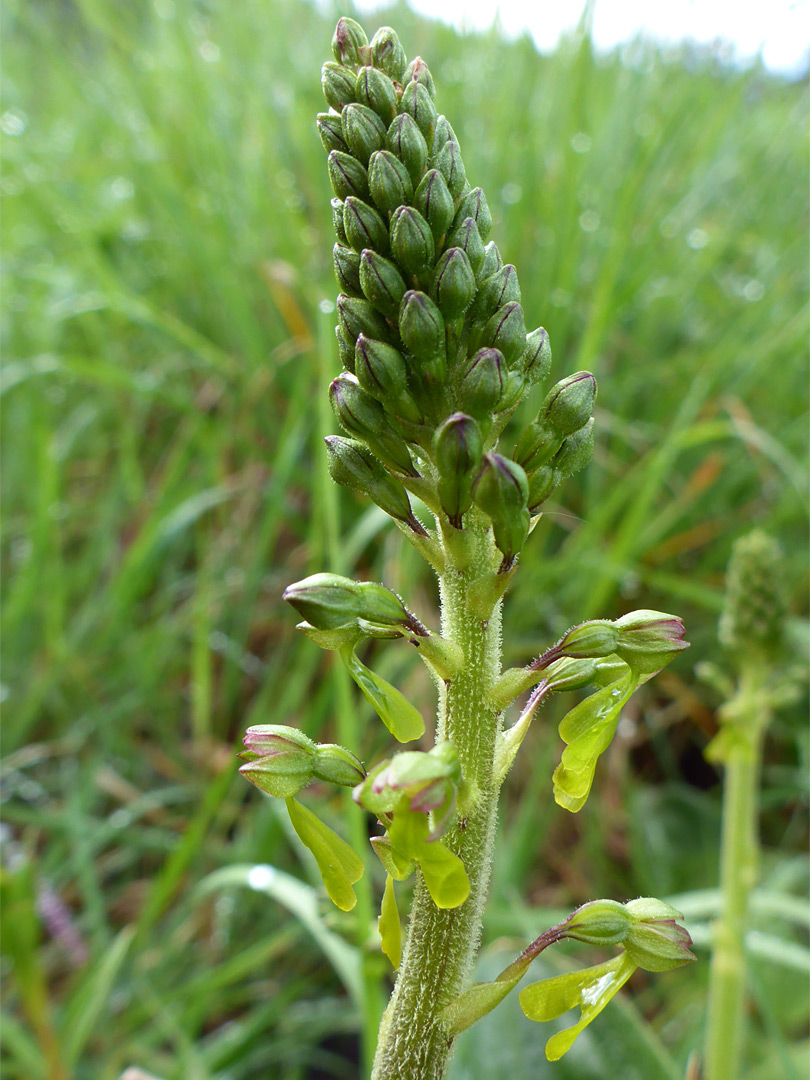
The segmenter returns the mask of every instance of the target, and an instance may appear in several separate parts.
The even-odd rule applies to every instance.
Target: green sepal
[[[484,191],[478,187],[468,192],[463,198],[456,213],[456,221],[460,223],[469,217],[475,220],[481,240],[485,243],[492,227],[492,219]],[[455,140],[455,136],[451,134],[451,138]]]
[[[392,79],[401,83],[403,73],[407,63],[406,54],[395,31],[389,27],[380,27],[372,38],[370,45],[371,56],[374,66],[381,69]]]
[[[538,418],[538,422],[554,431],[555,435],[561,439],[573,434],[585,425],[592,416],[596,395],[596,383],[593,375],[589,372],[581,371],[567,377],[552,387],[541,406]]]
[[[396,320],[402,298],[407,287],[397,267],[393,262],[376,252],[365,248],[358,262],[359,284],[363,294],[379,311],[392,320]]]
[[[397,94],[392,81],[384,72],[371,66],[364,66],[358,71],[355,87],[355,99],[373,110],[381,119],[387,129],[397,112]]]
[[[387,874],[378,922],[378,929],[380,934],[382,951],[389,960],[394,970],[399,968],[401,961],[402,932],[394,887],[394,878]]]
[[[343,225],[345,241],[359,253],[365,249],[375,250],[384,255],[389,251],[389,238],[388,229],[379,213],[364,201],[350,195],[343,205]]]
[[[357,757],[344,747],[338,744],[318,744],[314,764],[314,778],[329,783],[346,787],[353,787],[362,782],[366,774],[364,767]]]
[[[367,106],[357,103],[351,103],[345,107],[341,115],[342,129],[347,147],[364,166],[368,166],[370,157],[385,145],[386,128],[379,116]]]
[[[431,148],[431,158],[435,158],[446,143],[451,140],[458,143],[458,140],[452,127],[446,117],[442,114],[437,117],[433,140]]]
[[[530,384],[536,384],[544,381],[550,371],[552,355],[547,332],[543,327],[539,327],[526,336],[526,347],[520,359],[518,367],[521,373]]]
[[[334,112],[318,114],[316,120],[317,129],[322,143],[326,151],[337,150],[347,153],[350,149],[343,136],[342,115]]]
[[[435,86],[433,78],[427,64],[421,57],[417,56],[407,67],[403,75],[402,81],[404,86],[412,81],[417,83],[426,90],[431,98],[435,98]]]
[[[395,400],[406,392],[408,383],[408,372],[405,360],[400,352],[388,344],[374,340],[362,334],[358,337],[355,352],[355,371],[362,388],[383,403]]]
[[[508,366],[512,367],[525,350],[526,335],[522,307],[517,301],[509,301],[500,307],[490,318],[481,332],[480,342],[481,346],[496,348],[503,354]]]
[[[640,676],[627,667],[625,672],[614,682],[598,690],[578,704],[559,724],[559,734],[566,746],[560,762],[553,775],[554,797],[557,804],[573,813],[579,812],[587,800],[593,780],[597,760],[610,744],[617,728],[621,711],[638,685]]]
[[[568,973],[530,985],[521,991],[519,997],[522,1010],[529,1019],[541,1022],[555,1019],[574,1007],[580,1008],[580,1019],[578,1023],[557,1033],[547,1041],[545,1050],[548,1061],[558,1061],[571,1047],[582,1030],[600,1013],[636,970],[636,963],[624,952],[603,964],[580,971]]]
[[[355,79],[351,72],[339,64],[330,61],[323,65],[321,78],[323,93],[328,105],[340,113],[345,105],[356,100]]]
[[[478,422],[486,427],[504,394],[506,369],[505,359],[499,350],[491,348],[483,348],[476,353],[463,375],[459,389],[459,404],[462,410],[473,416]]]
[[[353,249],[337,242],[333,248],[333,261],[336,278],[341,289],[344,293],[357,297],[362,296],[362,291],[360,279],[360,258]]]
[[[432,162],[433,166],[439,170],[445,178],[451,196],[455,199],[460,196],[466,184],[466,172],[458,145],[455,141],[449,140],[443,146]]]
[[[594,447],[594,421],[591,417],[584,426],[563,440],[561,447],[552,460],[551,464],[555,472],[560,479],[567,479],[583,469],[590,461],[593,455]]]
[[[488,319],[500,308],[511,301],[520,303],[521,293],[516,270],[512,264],[507,264],[491,275],[482,280],[476,297],[473,312],[474,316],[483,320]]]
[[[353,679],[394,738],[401,743],[409,742],[421,737],[425,730],[424,720],[418,710],[394,687],[368,668],[361,662],[352,648],[340,649],[341,658]]]
[[[340,17],[332,41],[332,51],[337,63],[350,66],[368,62],[369,54],[368,41],[365,31],[359,23],[348,17]]]
[[[344,199],[351,195],[363,199],[368,195],[368,176],[365,168],[353,156],[333,149],[329,154],[327,162],[330,180],[335,194],[338,198]]]
[[[361,334],[376,340],[392,343],[392,331],[382,314],[365,298],[352,297],[342,294],[337,297],[337,307],[338,319],[347,341],[356,341]]]
[[[413,187],[408,170],[395,154],[387,150],[377,150],[371,157],[369,164],[369,189],[375,205],[382,214],[390,214],[399,207],[409,203],[413,195]]]
[[[400,206],[392,215],[390,228],[391,248],[395,260],[405,272],[418,275],[423,273],[433,264],[435,252],[434,238],[428,223],[417,209],[407,206]]]
[[[433,99],[423,83],[412,79],[405,87],[400,103],[400,111],[412,116],[428,144],[432,145],[437,118],[437,112]]]
[[[296,624],[296,629],[319,647],[328,651],[337,651],[345,647],[353,647],[364,636],[356,623],[354,623],[331,630],[321,630],[305,621]]]
[[[406,113],[401,113],[394,120],[386,133],[386,147],[399,158],[407,170],[413,185],[418,185],[425,171],[428,156],[427,145],[423,136],[413,117]]]
[[[286,799],[286,806],[293,826],[300,840],[311,852],[317,864],[329,898],[340,910],[347,911],[353,909],[356,903],[356,896],[352,887],[362,876],[364,871],[363,861],[346,842],[311,811],[292,797]]]
[[[344,226],[344,202],[336,197],[331,199],[330,204],[332,212],[332,216],[333,224],[338,241],[345,243],[349,243]]]
[[[501,269],[504,264],[499,250],[493,240],[484,247],[484,259],[479,276],[484,281]]]
[[[460,225],[453,228],[447,239],[446,247],[458,247],[464,250],[477,280],[480,278],[485,258],[484,246],[479,233],[477,224],[471,216],[462,221]],[[485,345],[492,342],[484,342]]]
[[[438,244],[453,222],[454,214],[454,203],[443,174],[434,168],[425,173],[414,194],[414,205],[429,225],[434,240]]]
[[[461,248],[449,248],[442,255],[437,262],[434,272],[431,288],[432,295],[444,317],[452,320],[463,314],[475,294],[475,278],[466,254]]]

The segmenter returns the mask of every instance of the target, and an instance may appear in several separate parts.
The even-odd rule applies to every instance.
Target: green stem
[[[377,1040],[377,1032],[383,1008],[382,992],[373,957],[367,947],[374,916],[372,880],[368,870],[355,885],[357,904],[354,912],[355,939],[361,966],[361,986],[362,1000],[358,1003],[361,1016],[361,1058],[366,1076],[370,1071]],[[321,519],[320,537],[324,548],[317,562],[336,574],[344,571],[340,531],[339,499],[337,487],[331,480],[325,467],[318,469]],[[349,676],[342,664],[336,663],[331,667],[337,710],[337,741],[344,746],[359,746],[361,741],[357,721],[357,711],[353,703]],[[355,804],[348,789],[343,797],[345,819],[348,827],[348,840],[352,848],[368,863],[368,838],[365,813]],[[334,337],[331,331],[331,315],[319,311],[317,318],[318,333],[319,381],[321,385],[328,383],[333,374]],[[332,421],[327,395],[322,393],[319,397],[317,456],[323,457],[323,438],[331,433]]]
[[[438,1080],[443,1076],[453,1042],[435,1016],[461,991],[479,948],[482,913],[489,881],[497,805],[497,788],[493,778],[494,747],[501,719],[488,700],[488,692],[501,670],[501,623],[500,600],[487,622],[469,609],[468,596],[472,581],[493,570],[499,560],[484,522],[472,522],[456,552],[448,553],[448,563],[440,578],[442,609],[442,635],[464,650],[465,664],[453,681],[442,686],[436,740],[451,739],[459,753],[463,775],[478,793],[468,816],[458,820],[445,840],[464,862],[471,884],[469,899],[459,908],[446,910],[435,907],[420,877],[416,883],[408,936],[396,985],[382,1022],[372,1080]]]
[[[745,975],[745,938],[750,893],[756,883],[758,860],[758,783],[762,734],[767,718],[761,715],[762,701],[750,679],[732,706],[737,737],[726,752],[721,837],[721,914],[713,929],[713,948],[711,960],[705,1062],[706,1080],[738,1080],[742,1052]]]

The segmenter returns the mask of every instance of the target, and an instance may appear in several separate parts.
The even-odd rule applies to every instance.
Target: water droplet
[[[250,887],[257,891],[262,891],[268,888],[273,882],[276,872],[274,868],[265,864],[257,864],[250,868],[247,875],[247,882]]]
[[[576,153],[581,154],[587,153],[591,148],[592,144],[592,140],[590,136],[583,132],[577,132],[571,137],[570,142],[571,147]]]
[[[199,46],[199,52],[203,60],[209,63],[215,63],[219,61],[221,56],[221,50],[217,44],[209,40],[203,40]]]
[[[742,294],[745,300],[751,302],[759,301],[764,295],[765,289],[762,283],[756,279],[750,279],[745,285],[742,290]]]
[[[124,177],[118,177],[111,182],[110,187],[110,193],[114,199],[121,201],[131,198],[134,194],[135,188],[131,180]]]
[[[512,205],[518,203],[522,197],[522,188],[517,183],[509,182],[501,189],[501,197],[503,202],[508,205]]]
[[[324,314],[330,314],[334,312],[335,308],[335,304],[330,300],[324,299],[319,302],[319,311]]]
[[[598,229],[601,222],[600,215],[594,210],[590,209],[583,212],[579,219],[579,224],[583,231],[592,232]]]
[[[709,235],[705,230],[698,228],[691,230],[686,239],[687,246],[695,250],[699,250],[707,246],[709,242]]]
[[[0,116],[0,129],[6,134],[12,136],[18,136],[24,133],[28,125],[28,117],[22,110],[15,108],[11,108]]]

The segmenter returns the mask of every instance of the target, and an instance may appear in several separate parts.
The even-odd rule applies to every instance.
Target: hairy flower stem
[[[751,672],[734,705],[737,716],[738,738],[725,755],[725,769],[721,845],[721,914],[715,925],[710,975],[705,1072],[707,1080],[735,1080],[739,1077],[743,1038],[743,1004],[745,977],[745,940],[749,895],[756,883],[758,856],[758,783],[762,734],[767,726],[767,719],[763,714],[763,698],[757,691],[757,678]]]
[[[459,908],[444,910],[435,907],[420,876],[415,890],[408,936],[394,993],[382,1021],[372,1080],[439,1080],[444,1074],[452,1042],[435,1017],[459,993],[479,947],[482,913],[489,881],[497,804],[497,788],[493,778],[493,756],[501,716],[488,701],[487,693],[501,671],[501,606],[499,601],[487,622],[468,609],[470,584],[501,561],[484,522],[473,521],[465,533],[464,551],[448,554],[448,563],[440,579],[443,636],[461,646],[465,656],[464,668],[440,693],[437,740],[450,739],[458,750],[463,774],[473,788],[472,805],[462,813],[445,841],[463,859],[471,884],[470,898]]]

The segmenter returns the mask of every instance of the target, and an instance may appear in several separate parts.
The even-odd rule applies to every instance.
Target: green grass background
[[[248,723],[292,723],[327,739],[349,715],[366,762],[383,755],[388,743],[364,703],[350,702],[326,655],[298,637],[279,596],[287,583],[326,566],[388,582],[435,625],[436,584],[377,509],[327,485],[321,435],[337,428],[323,409],[326,375],[337,370],[331,315],[319,305],[334,298],[328,180],[313,115],[323,107],[318,76],[339,11],[287,0],[6,2],[4,14],[3,540],[4,850],[3,1071],[8,1080],[111,1080],[135,1064],[167,1080],[356,1077],[361,976],[370,981],[372,1008],[388,977],[369,927],[327,908],[315,873],[274,806],[234,774],[233,754]],[[702,757],[718,702],[694,677],[696,659],[718,659],[716,625],[731,542],[757,522],[781,539],[797,618],[806,592],[807,278],[807,83],[723,67],[710,50],[633,45],[603,57],[579,33],[541,57],[527,38],[505,44],[495,32],[466,37],[398,8],[365,23],[395,25],[409,55],[423,54],[436,76],[440,104],[460,138],[469,178],[486,189],[501,250],[519,269],[528,325],[545,324],[554,349],[554,379],[589,366],[599,379],[596,459],[563,489],[533,534],[506,610],[506,662],[522,664],[574,622],[648,606],[683,614],[694,647],[636,698],[584,812],[574,819],[552,804],[549,777],[559,751],[553,709],[530,735],[506,794],[484,943],[510,956],[561,910],[595,896],[682,896],[702,963],[636,982],[560,1067],[541,1060],[546,1033],[503,1006],[463,1040],[453,1076],[679,1078],[701,1040],[707,968],[706,923],[716,904],[719,782]],[[800,707],[781,713],[768,741],[763,779],[763,892],[756,909],[746,1075],[753,1080],[807,1076],[806,724]],[[433,690],[406,647],[383,643],[370,658],[428,714]],[[338,823],[341,803],[319,792],[323,814]],[[279,872],[247,875],[256,862]]]

